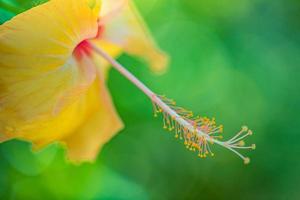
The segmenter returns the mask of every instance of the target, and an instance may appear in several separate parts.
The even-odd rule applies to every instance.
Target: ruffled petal
[[[103,8],[101,12],[101,19],[100,23],[103,27],[103,33],[99,39],[104,40],[106,44],[109,43],[120,48],[124,49],[124,51],[130,54],[138,56],[143,58],[149,63],[151,68],[154,72],[161,73],[165,71],[169,60],[167,55],[161,50],[159,48],[152,37],[136,8],[133,1],[121,0],[103,0]]]
[[[105,85],[104,80],[99,78],[93,85],[93,86],[88,92],[85,98],[87,103],[89,107],[88,109],[93,111],[87,118],[85,123],[78,127],[74,133],[68,137],[64,138],[63,140],[67,147],[68,154],[68,158],[72,161],[78,162],[83,161],[90,161],[95,159],[103,145],[108,142],[111,138],[123,128],[123,124],[117,114],[108,91]]]
[[[96,36],[98,31],[98,26],[97,21],[100,8],[100,2],[95,0],[51,0],[51,1],[36,7],[16,16],[11,20],[0,26],[0,134],[0,141],[7,140],[13,138],[20,138],[34,142],[39,147],[69,134],[77,128],[80,124],[84,122],[86,113],[85,106],[80,100],[80,96],[84,94],[93,83],[96,77],[93,73],[94,68],[84,66],[86,63],[78,62],[73,56],[73,52],[76,46],[82,41]],[[76,89],[81,88],[79,93],[75,94]]]
[[[101,72],[97,72],[97,77],[83,95],[76,101],[65,109],[61,111],[59,115],[46,118],[42,118],[30,123],[29,122],[15,129],[10,127],[6,127],[5,130],[7,134],[2,139],[0,134],[0,139],[5,140],[11,139],[17,136],[18,139],[29,141],[33,143],[33,150],[38,150],[53,142],[61,142],[65,144],[67,148],[68,159],[74,162],[93,161],[96,157],[104,144],[106,143],[123,128],[123,124],[115,109],[108,91],[105,85],[103,74]]]

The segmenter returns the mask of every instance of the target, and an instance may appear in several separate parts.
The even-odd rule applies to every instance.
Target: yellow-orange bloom
[[[39,149],[53,142],[58,141],[66,145],[69,159],[76,161],[93,160],[103,145],[115,135],[123,126],[122,122],[116,112],[105,84],[107,65],[103,59],[91,51],[91,45],[100,46],[112,56],[116,57],[124,51],[136,55],[144,57],[155,71],[163,71],[167,62],[167,57],[158,49],[143,23],[132,3],[123,5],[119,8],[119,1],[105,0],[106,8],[104,16],[100,16],[101,1],[96,0],[52,0],[18,15],[0,26],[0,141],[6,141],[15,138],[32,142],[34,149]],[[116,9],[121,9],[116,13],[112,12]]]

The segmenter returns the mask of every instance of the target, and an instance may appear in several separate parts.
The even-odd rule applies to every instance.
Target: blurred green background
[[[0,145],[0,199],[185,199],[300,199],[300,164],[299,105],[300,95],[299,91],[300,43],[300,0],[145,0],[136,2],[158,43],[172,58],[169,72],[162,76],[155,76],[149,72],[146,65],[138,59],[124,55],[119,60],[156,92],[175,99],[178,104],[188,108],[203,116],[215,117],[225,128],[224,137],[228,138],[238,131],[242,125],[247,124],[255,133],[248,142],[257,144],[257,150],[248,154],[252,159],[250,165],[245,166],[237,156],[218,146],[213,146],[215,158],[200,159],[194,154],[186,150],[183,144],[175,140],[173,135],[166,133],[162,128],[161,120],[152,117],[151,104],[147,98],[129,82],[114,70],[110,72],[109,87],[118,110],[126,125],[125,129],[106,145],[95,163],[75,166],[65,162],[63,149],[55,144],[38,153],[31,153],[29,144],[17,141],[11,141]],[[0,7],[1,21],[8,19],[13,15]],[[16,0],[24,9],[32,6],[28,1]]]

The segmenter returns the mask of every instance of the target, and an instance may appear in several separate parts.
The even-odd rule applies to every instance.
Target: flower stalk
[[[160,113],[163,117],[164,129],[168,129],[170,131],[175,131],[175,138],[179,138],[180,140],[184,140],[184,143],[187,148],[192,151],[198,151],[198,156],[204,159],[208,155],[214,156],[214,153],[211,151],[210,144],[217,144],[233,152],[243,160],[245,164],[249,164],[250,159],[241,154],[238,150],[243,149],[256,149],[255,143],[250,146],[245,146],[243,139],[253,134],[245,125],[234,137],[226,141],[221,141],[222,137],[223,125],[217,126],[214,119],[209,119],[205,117],[195,116],[192,112],[180,107],[176,106],[176,102],[163,96],[160,96],[156,94],[118,62],[98,46],[91,45],[93,50],[107,61],[120,73],[140,89],[143,93],[149,97],[153,104],[155,118]]]

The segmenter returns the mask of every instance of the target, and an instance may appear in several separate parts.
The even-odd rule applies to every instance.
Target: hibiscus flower
[[[162,113],[165,128],[175,131],[175,137],[183,140],[187,148],[193,151],[198,151],[199,157],[205,157],[209,154],[213,156],[209,143],[216,143],[232,151],[242,158],[246,164],[250,160],[235,149],[254,149],[256,145],[244,146],[242,139],[253,133],[245,127],[233,138],[224,142],[219,140],[223,127],[217,126],[214,119],[195,117],[191,112],[176,106],[175,102],[163,96],[157,95],[148,88],[114,59],[124,52],[144,58],[154,72],[161,73],[166,69],[168,58],[156,45],[132,2],[117,0],[105,0],[101,6],[101,0],[52,0],[25,11],[0,26],[0,142],[17,139],[33,142],[33,149],[38,150],[53,142],[59,142],[67,146],[67,157],[74,162],[91,161],[95,159],[102,146],[124,127],[115,109],[105,83],[109,66],[113,66],[117,70],[150,98],[153,104],[155,115]]]

